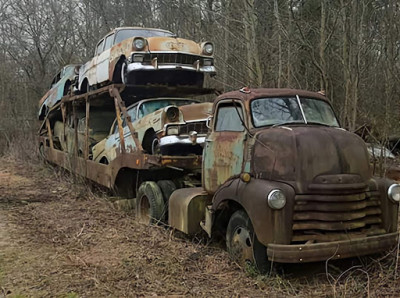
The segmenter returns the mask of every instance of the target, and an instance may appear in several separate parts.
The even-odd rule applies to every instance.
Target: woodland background
[[[399,103],[400,75],[400,1],[388,0],[169,0],[0,0],[0,154],[12,144],[24,140],[33,140],[38,126],[36,118],[38,101],[48,88],[53,76],[65,65],[71,63],[84,63],[92,57],[95,46],[100,38],[114,27],[123,26],[138,26],[162,28],[175,32],[178,36],[198,41],[209,40],[216,45],[215,60],[218,73],[213,83],[225,91],[239,88],[243,86],[286,87],[313,90],[324,90],[331,100],[343,127],[353,131],[365,123],[379,139],[398,132],[400,107]],[[25,142],[28,149],[32,149],[32,143]]]

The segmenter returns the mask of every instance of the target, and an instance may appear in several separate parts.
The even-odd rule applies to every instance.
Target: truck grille
[[[179,53],[153,53],[151,54],[146,54],[145,53],[143,62],[146,64],[150,64],[152,60],[152,59],[157,58],[158,65],[159,64],[174,64],[191,65],[191,66],[198,60],[202,61],[201,57],[194,55]]]
[[[199,135],[203,135],[207,134],[208,130],[207,126],[205,121],[199,121],[197,122],[190,122],[179,126],[179,135],[187,135],[192,131],[196,131]]]
[[[379,191],[341,196],[327,195],[296,195],[295,200],[293,219],[293,232],[292,243],[336,241],[375,235],[386,233],[381,226],[382,221],[379,195]]]

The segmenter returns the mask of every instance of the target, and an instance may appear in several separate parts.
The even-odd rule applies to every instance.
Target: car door
[[[97,58],[97,62],[96,75],[97,83],[102,83],[111,80],[109,76],[110,51],[114,41],[114,34],[109,34],[105,39],[105,43],[103,51],[99,54]]]
[[[244,142],[246,137],[246,133],[243,124],[244,119],[242,106],[239,101],[234,101],[230,100],[219,103],[216,109],[211,132],[206,139],[206,143],[203,158],[203,166],[204,170],[203,181],[204,188],[213,194],[218,188],[222,184],[231,177],[240,174],[242,171],[243,162]]]

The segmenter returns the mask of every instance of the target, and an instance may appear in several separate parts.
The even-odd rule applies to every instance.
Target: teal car
[[[43,96],[39,102],[39,109],[38,116],[39,120],[43,120],[47,114],[50,109],[60,101],[62,97],[66,95],[70,92],[75,93],[77,90],[76,86],[77,84],[80,65],[76,64],[70,64],[62,68],[53,79],[51,83],[49,91]]]

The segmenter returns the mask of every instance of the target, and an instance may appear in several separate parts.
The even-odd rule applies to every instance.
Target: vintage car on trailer
[[[38,114],[39,120],[43,120],[47,114],[50,108],[51,108],[59,102],[63,96],[67,95],[72,87],[72,93],[77,91],[76,87],[80,65],[76,64],[71,64],[65,66],[55,76],[52,81],[49,89],[45,95],[40,99],[39,104],[39,112]]]
[[[166,30],[135,27],[121,27],[113,30],[100,40],[95,49],[94,57],[82,66],[79,75],[79,91],[85,92],[110,83],[121,83],[129,85],[143,85],[150,84],[203,86],[204,74],[214,75],[215,71],[213,55],[214,47],[211,42],[197,43],[193,41],[176,37],[172,32]]]
[[[206,136],[208,129],[206,125],[206,121],[211,112],[212,103],[201,103],[197,100],[181,98],[166,98],[160,98],[144,99],[134,104],[127,108],[127,113],[129,116],[137,138],[142,146],[143,150],[148,154],[179,155],[183,156],[192,154],[197,155],[201,155]],[[115,119],[108,136],[92,148],[93,154],[93,160],[107,164],[115,158],[117,154],[116,150],[121,146],[117,120]],[[127,151],[131,148],[135,146],[126,119],[122,117],[123,134]]]

